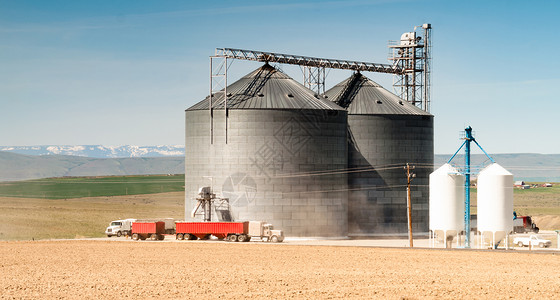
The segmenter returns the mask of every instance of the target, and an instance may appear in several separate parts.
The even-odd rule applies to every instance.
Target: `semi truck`
[[[106,229],[105,234],[109,237],[111,237],[115,235],[119,237],[123,235],[130,235],[131,227],[133,222],[138,221],[135,219],[126,219],[122,220],[116,220],[112,221],[108,227]]]
[[[164,240],[165,228],[165,222],[160,221],[158,222],[133,222],[131,231],[133,240],[144,240],[149,239],[154,240]]]
[[[515,233],[526,233],[530,232],[537,233],[539,232],[539,228],[537,227],[535,223],[533,223],[531,216],[515,216],[517,217],[513,220],[514,232]]]
[[[133,222],[160,222],[160,221],[165,223],[165,234],[175,234],[175,219],[171,218],[165,218],[143,219],[135,219],[129,218],[131,219],[117,220],[113,220],[110,224],[106,229],[105,234],[109,237],[115,236],[120,237],[124,235],[127,236],[131,236],[131,227]]]
[[[231,242],[247,242],[254,238],[258,238],[262,241],[281,242],[284,240],[284,234],[282,230],[275,230],[272,225],[262,221],[247,221],[243,222],[176,222],[176,239],[181,240],[185,240],[208,239],[213,236],[221,240],[225,239]]]

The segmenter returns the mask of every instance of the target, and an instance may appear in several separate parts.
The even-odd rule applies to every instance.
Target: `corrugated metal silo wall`
[[[349,236],[374,236],[380,234],[408,233],[407,219],[406,186],[407,182],[405,172],[402,166],[407,163],[418,166],[414,171],[417,175],[412,182],[412,219],[414,232],[428,232],[428,223],[429,175],[433,170],[433,116],[403,115],[349,115],[348,119],[350,135],[349,152],[349,168],[367,168],[374,167],[374,171],[349,173]]]
[[[186,194],[185,217],[189,220],[198,188],[210,185],[211,181],[202,176],[213,176],[214,192],[229,198],[236,220],[264,220],[283,230],[287,236],[347,236],[347,219],[347,173],[329,171],[347,168],[347,115],[346,111],[326,110],[246,110],[230,109],[228,118],[227,145],[225,141],[224,110],[214,110],[214,143],[210,145],[209,132],[209,114],[208,110],[186,111]],[[325,171],[330,174],[313,174]]]

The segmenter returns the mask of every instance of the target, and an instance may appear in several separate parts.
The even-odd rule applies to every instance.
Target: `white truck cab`
[[[132,226],[132,223],[136,221],[136,219],[125,219],[123,220],[116,220],[111,222],[109,227],[106,228],[105,234],[109,237],[116,235],[118,237],[122,236],[123,235],[130,235],[131,230]]]
[[[249,221],[249,225],[248,234],[249,238],[254,237],[260,238],[263,242],[282,242],[284,239],[284,234],[282,230],[275,230],[272,224],[262,221]]]

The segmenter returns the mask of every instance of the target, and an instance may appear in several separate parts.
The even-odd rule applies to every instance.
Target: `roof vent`
[[[326,95],[324,95],[324,98],[327,99],[329,97]]]
[[[264,94],[260,93],[256,96],[260,97],[264,97]]]
[[[225,96],[230,97],[232,96],[232,93],[229,93]]]
[[[381,100],[377,100],[376,103],[381,104],[382,104],[382,101]]]
[[[399,104],[402,105],[404,105],[402,100],[399,100]]]
[[[293,98],[295,96],[291,93],[290,93],[286,95],[290,98]]]

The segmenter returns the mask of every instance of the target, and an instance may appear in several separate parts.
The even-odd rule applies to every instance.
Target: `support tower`
[[[413,31],[403,33],[399,41],[390,41],[388,46],[390,50],[388,61],[392,61],[393,66],[403,70],[404,72],[394,75],[393,80],[394,93],[398,95],[399,97],[428,112],[430,111],[430,95],[431,51],[431,24],[424,24],[421,26],[415,26]],[[421,28],[421,32],[416,31]]]

